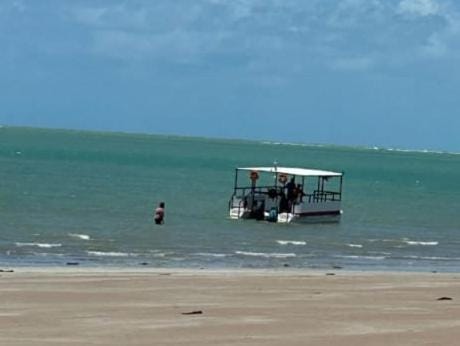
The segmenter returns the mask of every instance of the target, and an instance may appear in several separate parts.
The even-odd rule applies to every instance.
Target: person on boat
[[[303,202],[303,197],[306,196],[306,195],[303,190],[303,186],[301,184],[297,184],[297,185],[295,193],[295,197],[298,202],[301,203]]]
[[[251,216],[257,220],[263,220],[265,215],[264,216],[265,208],[265,201],[255,202],[255,207],[251,212]]]
[[[297,195],[296,194],[296,190],[295,177],[292,177],[290,181],[286,184],[287,196],[288,203],[288,207],[289,211],[291,209],[293,204],[295,201]]]
[[[295,177],[292,177],[290,181],[286,184],[287,197],[289,201],[292,201],[294,199],[294,195],[296,187],[295,181]]]
[[[162,224],[164,223],[165,211],[165,204],[164,202],[160,202],[158,207],[155,209],[154,214],[154,218],[155,224]]]
[[[286,197],[286,196],[283,191],[280,192],[279,201],[279,209],[280,213],[282,213],[289,212],[289,201]]]

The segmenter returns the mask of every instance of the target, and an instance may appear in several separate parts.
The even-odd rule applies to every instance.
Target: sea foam
[[[460,258],[458,257],[448,257],[430,256],[405,256],[404,259],[422,260],[441,261],[460,261]]]
[[[71,237],[78,238],[84,240],[90,240],[90,236],[88,235],[83,234],[79,234],[69,233],[68,235]]]
[[[28,243],[16,242],[16,246],[20,247],[33,246],[41,248],[49,248],[60,247],[63,245],[61,244],[40,243]]]
[[[284,240],[277,240],[276,242],[281,245],[305,245],[308,244],[304,241],[300,241]]]
[[[136,256],[136,254],[120,252],[111,252],[93,251],[87,251],[87,252],[89,255],[107,257],[125,257]]]
[[[409,245],[413,245],[430,246],[435,246],[439,244],[439,242],[435,241],[415,241],[405,240],[404,242]]]
[[[200,256],[208,257],[223,258],[228,256],[226,254],[218,253],[196,253],[193,255]]]
[[[345,244],[349,247],[356,248],[361,248],[364,246],[360,244],[353,244],[349,243],[351,244]]]
[[[384,256],[366,256],[348,255],[337,255],[336,258],[353,259],[358,259],[375,260],[383,260],[387,258]]]
[[[285,258],[296,257],[296,254],[292,253],[263,253],[255,252],[239,251],[235,251],[235,254],[246,256],[256,257],[271,258]]]

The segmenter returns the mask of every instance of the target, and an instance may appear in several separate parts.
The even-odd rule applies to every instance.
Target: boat
[[[343,179],[343,172],[335,172],[317,169],[286,167],[279,167],[275,165],[271,167],[240,167],[235,169],[234,190],[229,201],[229,215],[231,219],[254,219],[280,223],[303,222],[338,222],[343,212],[341,208]]]

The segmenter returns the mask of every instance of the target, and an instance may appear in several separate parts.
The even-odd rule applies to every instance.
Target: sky
[[[277,141],[460,151],[460,1],[453,0],[94,0],[0,0],[0,125],[101,130],[269,140]]]

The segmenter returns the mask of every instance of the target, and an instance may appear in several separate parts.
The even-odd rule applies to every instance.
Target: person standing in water
[[[155,209],[154,216],[154,220],[156,224],[162,224],[164,223],[165,211],[165,204],[164,202],[160,202],[158,207]]]

